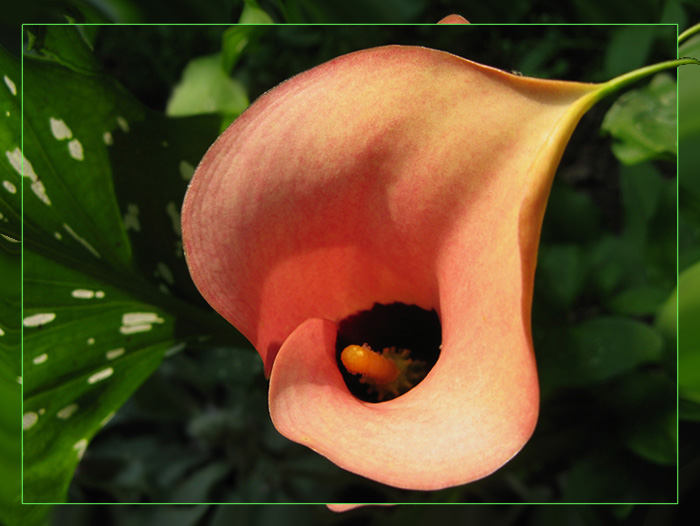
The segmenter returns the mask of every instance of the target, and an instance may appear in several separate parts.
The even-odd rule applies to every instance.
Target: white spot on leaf
[[[186,346],[187,345],[183,342],[176,344],[167,349],[164,354],[165,357],[169,357],[174,355],[182,351]]]
[[[105,296],[105,292],[100,290],[95,292],[95,297],[99,299],[104,298]]]
[[[194,166],[185,160],[181,160],[179,167],[180,174],[183,180],[188,181],[192,179],[195,170]]]
[[[4,81],[6,85],[12,94],[15,96],[17,95],[17,91],[16,86],[12,80],[6,75],[4,77]]]
[[[13,194],[16,194],[17,190],[15,186],[12,182],[6,180],[2,182],[4,187],[9,193]]]
[[[180,213],[178,208],[174,202],[168,202],[166,206],[166,212],[170,218],[172,223],[172,227],[174,231],[178,236],[182,236]]]
[[[54,232],[54,236],[57,240],[61,240],[62,238],[62,237],[61,233],[57,232]]]
[[[121,129],[124,133],[128,133],[129,131],[129,123],[124,117],[120,116],[118,117],[117,118],[117,123]]]
[[[94,384],[105,379],[110,377],[114,371],[111,367],[109,367],[91,375],[87,380],[89,384]]]
[[[83,456],[87,448],[88,444],[88,443],[87,439],[83,438],[77,442],[73,445],[73,449],[77,452],[78,458],[78,459],[82,459]]]
[[[19,147],[17,147],[12,151],[6,151],[6,155],[9,161],[17,173],[20,175],[29,176],[33,181],[36,176],[33,169],[32,165],[24,157]]]
[[[63,226],[66,231],[78,242],[82,245],[96,257],[101,258],[100,254],[96,251],[92,245],[88,243],[85,239],[79,236],[74,232],[70,226],[64,223]]]
[[[141,313],[127,313],[123,315],[122,320],[123,325],[130,325],[142,323],[161,323],[165,320],[161,319],[158,314],[153,312],[145,312]]]
[[[72,403],[57,412],[57,417],[64,420],[69,418],[77,411],[79,407],[77,403]]]
[[[164,323],[163,319],[159,317],[157,313],[125,313],[122,318],[122,325],[119,330],[123,334],[129,334],[150,331],[153,323]]]
[[[47,205],[51,205],[51,202],[47,194],[43,184],[36,174],[31,163],[23,156],[21,151],[19,148],[15,148],[12,152],[6,150],[6,155],[9,161],[17,173],[29,178],[32,181],[31,188],[38,198]]]
[[[4,336],[5,334],[4,330],[0,327],[0,336]]]
[[[93,345],[95,343],[95,339],[93,338],[89,338],[86,343],[89,345]]]
[[[170,268],[163,262],[158,262],[157,267],[157,274],[161,276],[168,284],[173,285],[174,283],[174,277],[172,272]]]
[[[115,415],[115,413],[116,412],[112,411],[100,422],[100,427],[104,427]]]
[[[23,324],[26,327],[36,327],[41,326],[50,322],[54,320],[56,316],[55,313],[40,313],[38,314],[32,315],[25,318],[24,317]]]
[[[132,229],[139,232],[141,228],[139,218],[139,207],[135,204],[127,204],[127,212],[124,217],[124,224],[126,230]]]
[[[47,205],[51,205],[51,202],[46,192],[45,188],[43,184],[40,180],[35,180],[37,181],[32,182],[31,187],[32,190],[39,199]]]
[[[94,291],[85,289],[76,289],[72,291],[71,295],[75,298],[85,299],[89,299],[93,298],[95,294]]]
[[[37,423],[38,419],[38,414],[35,412],[28,412],[24,413],[22,421],[23,421],[23,430],[27,430],[33,427]]]
[[[48,357],[49,356],[45,353],[42,354],[37,356],[33,358],[32,362],[36,365],[41,364],[47,361]]]
[[[103,134],[103,140],[105,144],[109,146],[113,144],[113,139],[112,134],[108,131]]]
[[[73,135],[71,130],[62,119],[58,119],[51,117],[50,120],[50,125],[53,136],[58,140],[63,140],[72,138]]]
[[[84,160],[84,154],[82,145],[77,138],[69,142],[68,146],[71,157],[75,159],[80,161]]]
[[[113,349],[106,352],[105,355],[108,360],[113,360],[121,356],[125,353],[125,349],[123,348],[116,348],[118,349]]]

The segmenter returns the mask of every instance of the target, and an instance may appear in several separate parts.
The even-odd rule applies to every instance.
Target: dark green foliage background
[[[458,13],[475,23],[677,23],[684,27],[700,16],[700,7],[695,0],[640,0],[632,4],[626,0],[514,0],[507,2],[477,2],[470,0],[385,0],[381,2],[370,0],[357,0],[351,3],[322,0],[219,0],[203,1],[191,0],[37,0],[9,4],[0,27],[15,37],[14,47],[20,48],[15,26],[19,23],[64,22],[66,14],[79,22],[157,23],[237,23],[246,4],[257,5],[268,13],[276,23],[434,23],[448,14]]]
[[[673,342],[663,342],[663,349],[621,364],[608,362],[600,370],[571,371],[572,358],[586,355],[586,341],[608,333],[613,353],[638,336],[642,346],[660,336],[653,326],[654,312],[675,286],[675,167],[658,162],[623,168],[610,154],[610,138],[596,137],[609,101],[594,109],[581,123],[562,162],[546,217],[537,280],[534,327],[543,392],[542,420],[532,441],[515,460],[495,475],[475,484],[429,494],[396,491],[343,472],[323,459],[275,434],[266,411],[266,387],[256,355],[220,347],[191,347],[166,361],[94,440],[76,474],[68,497],[74,502],[174,502],[375,501],[425,502],[674,501],[676,496],[672,425],[664,420],[675,405]],[[246,88],[251,99],[290,76],[341,53],[384,43],[422,43],[508,70],[513,69],[529,75],[599,82],[638,66],[674,55],[673,35],[628,38],[623,30],[600,28],[474,28],[455,39],[455,28],[287,28],[264,29],[239,59],[232,73]],[[98,61],[149,108],[162,111],[188,60],[221,50],[221,28],[100,28],[94,43]],[[334,516],[322,509],[276,507],[259,509],[206,506],[142,508],[57,507],[54,523],[93,523],[108,520],[116,524],[218,524],[239,521],[252,524],[317,522],[324,524],[370,520],[377,524],[423,524],[437,520],[433,509],[362,509],[345,516]],[[638,508],[513,508],[442,509],[445,519],[458,517],[475,522],[559,524],[602,520],[634,524],[647,512]],[[428,8],[419,0],[394,12],[413,20],[421,16],[433,21],[440,7],[476,18],[451,4],[435,2]],[[641,4],[635,16],[657,20],[662,15],[661,2],[648,1]],[[533,20],[535,11],[515,10],[488,14],[502,21]],[[316,13],[306,18],[344,16],[342,12],[307,11],[313,3],[298,2],[300,13]],[[651,433],[652,445],[633,430],[640,421],[648,423],[661,434]],[[597,11],[611,21],[623,10],[613,1]],[[587,10],[581,2],[562,15],[538,15],[554,19]],[[182,12],[172,9],[173,19],[200,8],[182,2]],[[280,19],[280,3],[268,2],[273,18]],[[611,326],[595,326],[599,317],[614,318]],[[240,2],[228,2],[234,14]],[[562,349],[574,353],[562,359]]]

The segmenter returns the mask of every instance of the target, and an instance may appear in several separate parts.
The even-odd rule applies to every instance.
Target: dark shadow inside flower
[[[336,356],[341,373],[348,388],[353,395],[366,402],[377,402],[390,400],[405,393],[422,381],[438,360],[441,344],[441,325],[437,313],[433,310],[428,311],[417,306],[400,303],[385,305],[376,303],[370,310],[362,311],[347,317],[339,322],[336,343]],[[371,348],[368,352],[381,353],[398,366],[400,376],[385,385],[378,385],[365,375],[352,373],[343,365],[341,354],[347,347],[356,345]]]

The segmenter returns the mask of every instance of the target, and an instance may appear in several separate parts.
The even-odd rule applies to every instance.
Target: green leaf
[[[650,162],[642,165],[631,167],[622,167],[621,172],[621,184],[622,199],[625,215],[625,227],[627,231],[642,227],[636,223],[644,224],[649,223],[654,216],[658,209],[665,185],[668,184],[654,168]]]
[[[0,68],[2,72],[3,82],[0,86],[0,118],[4,124],[0,128],[0,143],[3,148],[3,154],[0,161],[0,176],[2,183],[0,190],[0,233],[5,237],[0,237],[0,246],[10,252],[19,253],[20,249],[18,242],[20,238],[21,224],[20,204],[21,194],[21,134],[20,114],[21,78],[19,61],[0,47]]]
[[[228,331],[216,316],[186,301],[194,295],[182,254],[178,212],[187,182],[196,164],[217,133],[217,123],[211,119],[168,119],[147,111],[111,78],[66,65],[65,61],[27,56],[24,63],[24,244],[24,409],[24,502],[62,502],[71,478],[91,439],[167,355],[182,350],[194,337]],[[53,26],[47,28],[46,41],[51,39]]]
[[[191,503],[210,502],[217,499],[212,498],[211,491],[217,484],[229,474],[231,467],[224,462],[217,462],[208,464],[196,470],[192,473],[179,485],[175,487],[171,498],[171,502]]]
[[[628,371],[642,364],[659,360],[664,343],[658,332],[643,323],[624,318],[597,318],[582,323],[563,333],[556,334],[552,332],[549,340],[545,340],[541,346],[542,354],[542,361],[547,361],[546,372],[542,377],[542,390],[560,387],[575,387],[603,381]]]
[[[598,503],[611,502],[615,503],[634,502],[671,502],[671,491],[667,492],[668,496],[651,493],[648,488],[649,481],[653,480],[658,485],[662,482],[656,473],[648,469],[649,464],[643,465],[639,462],[634,462],[620,455],[606,454],[600,454],[582,458],[576,458],[563,483],[563,491],[562,502]]]
[[[271,17],[264,10],[260,8],[256,0],[244,0],[244,7],[240,18],[238,24],[270,24],[274,23]]]
[[[545,295],[559,308],[568,309],[578,297],[585,276],[582,261],[581,248],[575,245],[542,245],[538,255],[538,290]]]
[[[679,141],[691,136],[698,136],[700,133],[700,104],[698,104],[700,89],[700,67],[690,65],[678,68],[678,131]],[[680,57],[692,57],[700,59],[700,35],[696,35],[685,42],[679,48],[678,52]]]
[[[675,180],[667,180],[659,174],[652,163],[644,163],[633,166],[622,166],[620,176],[620,186],[622,206],[622,232],[617,236],[602,234],[584,255],[590,278],[596,289],[610,298],[615,297],[628,289],[649,286],[672,289],[676,280],[676,238],[675,234],[676,200]],[[621,305],[607,304],[617,312],[621,308],[630,309]]]
[[[98,71],[100,66],[93,56],[91,39],[86,32],[91,26],[84,27],[73,25],[56,25],[49,30],[44,26],[30,26],[26,28],[30,38],[29,51],[33,56],[53,61],[78,72],[91,73]]]
[[[3,460],[0,464],[0,522],[10,523],[17,522],[22,511],[20,498],[21,486],[21,447],[20,408],[21,404],[20,367],[21,350],[20,345],[20,257],[18,253],[12,254],[0,247],[0,403],[4,409],[0,414],[0,456]]]
[[[166,113],[170,116],[187,116],[204,114],[221,113],[224,117],[224,128],[249,106],[249,101],[244,87],[236,80],[228,76],[223,67],[221,54],[210,55],[192,60],[185,69],[181,80],[174,90],[168,103]]]
[[[549,242],[564,243],[576,243],[580,244],[590,241],[595,241],[599,239],[601,234],[601,209],[596,206],[588,195],[574,189],[571,185],[565,184],[559,178],[555,178],[547,206],[546,219],[543,225],[542,238],[543,245]]]
[[[635,257],[627,261],[626,278],[627,287],[651,284],[665,286],[669,292],[676,283],[676,253],[677,247],[676,234],[677,195],[675,179],[664,178],[657,170],[653,163],[648,162],[632,166],[622,166],[620,177],[623,209],[623,240],[638,252]]]
[[[697,402],[681,397],[678,404],[679,406],[679,416],[678,414],[680,420],[687,420],[695,422],[700,422],[700,402]]]
[[[700,140],[700,67],[680,67],[678,71],[679,86],[678,90],[679,124],[679,147],[682,153],[679,159],[679,261],[681,270],[692,264],[700,258],[700,176],[697,168],[700,164],[700,149],[696,148]],[[690,56],[700,58],[700,35],[696,35],[685,42],[679,49],[679,56]]]
[[[203,505],[196,505],[192,506],[169,506],[155,507],[153,514],[143,523],[151,526],[195,526],[201,523],[202,517],[209,511],[209,506]]]
[[[626,164],[635,164],[643,161],[661,159],[674,161],[677,152],[676,141],[676,83],[668,74],[657,74],[651,81],[648,86],[627,92],[616,101],[606,115],[602,124],[602,130],[612,135],[616,141],[613,145],[613,151],[620,161]]]
[[[674,368],[666,371],[657,367],[644,369],[621,377],[616,382],[608,384],[608,390],[603,389],[595,395],[602,397],[606,406],[615,409],[610,415],[614,420],[618,432],[623,436],[626,447],[644,460],[662,466],[672,466],[676,465],[677,449],[677,428],[676,394],[677,388]]]
[[[0,192],[0,257],[0,405],[4,408],[0,415],[0,504],[0,524],[21,524],[29,526],[45,524],[50,508],[21,505],[21,498],[21,341],[20,276],[21,272],[19,199],[21,184],[21,166],[16,165],[15,152],[19,152],[20,138],[20,109],[19,102],[21,91],[20,62],[0,47],[0,74],[3,78],[3,84],[0,88],[0,109],[4,123],[0,128],[0,144],[5,154],[0,165],[0,178],[4,185]]]
[[[604,297],[609,295],[613,297],[625,289],[642,285],[646,282],[648,273],[648,262],[645,256],[645,247],[640,242],[629,237],[620,237],[605,235],[592,247],[590,252],[585,254],[590,278],[596,289]],[[655,283],[658,284],[658,276]]]
[[[20,245],[14,241],[19,240],[20,218],[16,211],[19,197],[20,176],[8,157],[20,143],[20,120],[19,101],[21,89],[20,62],[0,47],[0,73],[3,77],[3,83],[0,87],[0,108],[3,124],[0,128],[0,144],[3,148],[3,160],[0,164],[0,177],[4,186],[0,190],[0,231],[5,237],[0,238],[0,403],[4,409],[0,414],[0,510],[0,523],[19,523],[21,514],[21,432],[19,421],[21,399],[20,332]]]
[[[20,385],[3,377],[0,381],[0,400],[4,409],[0,418],[0,455],[2,459],[0,466],[0,523],[16,522],[21,512],[21,502],[20,498],[21,488],[21,449],[21,431],[19,425],[19,410],[21,399]]]
[[[607,305],[611,312],[617,314],[635,316],[643,316],[655,314],[668,295],[668,290],[662,287],[650,285],[639,285],[627,289],[611,298]]]
[[[681,273],[678,280],[678,287],[668,299],[662,308],[657,319],[657,326],[672,338],[676,336],[676,313],[679,333],[678,342],[678,377],[680,396],[689,400],[700,403],[700,327],[698,323],[700,316],[700,261]]]
[[[241,55],[248,45],[257,40],[264,32],[267,28],[256,25],[241,25],[243,17],[247,16],[246,11],[248,4],[246,4],[240,23],[225,30],[222,36],[222,66],[224,71],[228,73],[232,72]],[[269,22],[260,22],[266,24]]]
[[[381,2],[370,0],[357,0],[352,4],[344,2],[328,2],[324,0],[289,0],[281,5],[287,23],[358,23],[404,23],[415,20],[425,8],[427,4],[427,0],[385,0]]]
[[[633,25],[621,27],[614,32],[609,46],[606,52],[604,69],[606,78],[611,78],[641,67],[646,65],[647,57],[657,35],[656,29],[651,26],[642,27]]]
[[[676,464],[677,426],[677,421],[675,408],[671,408],[673,409],[662,415],[655,415],[648,423],[651,425],[645,425],[643,429],[638,429],[627,439],[627,445],[639,456],[656,464],[672,466]]]

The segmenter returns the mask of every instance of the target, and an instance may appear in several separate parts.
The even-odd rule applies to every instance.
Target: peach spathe
[[[538,415],[539,394],[530,328],[530,312],[539,233],[552,178],[568,138],[581,115],[590,107],[597,85],[534,79],[510,74],[439,51],[419,47],[387,46],[347,54],[292,78],[259,98],[213,145],[199,165],[186,197],[182,215],[184,247],[193,279],[206,300],[256,346],[270,378],[269,404],[272,421],[282,434],[313,449],[348,471],[397,487],[428,490],[466,483],[490,474],[514,456],[532,435]],[[399,398],[375,404],[359,400],[349,392],[340,374],[335,345],[338,321],[375,305],[397,302],[436,310],[442,325],[442,349],[438,362],[420,384]]]

